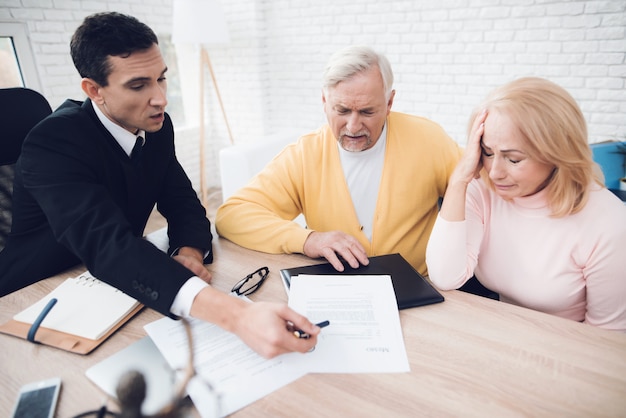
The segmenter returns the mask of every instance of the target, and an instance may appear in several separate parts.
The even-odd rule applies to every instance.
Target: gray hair
[[[325,93],[340,82],[348,79],[356,74],[370,69],[375,66],[379,68],[382,78],[384,90],[388,98],[391,93],[393,85],[393,73],[388,59],[383,55],[378,53],[371,48],[366,46],[349,46],[339,51],[332,55],[323,73],[323,82],[322,87]]]

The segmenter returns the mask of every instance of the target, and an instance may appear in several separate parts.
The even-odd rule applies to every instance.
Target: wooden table
[[[310,374],[233,414],[242,417],[313,417],[518,416],[626,416],[626,334],[608,331],[458,291],[442,292],[446,299],[444,303],[400,311],[400,316],[411,372],[400,374]],[[81,356],[0,334],[2,381],[0,391],[0,417],[8,416],[20,386],[26,383],[54,376],[61,376],[63,384],[57,412],[57,417],[69,417],[100,407],[107,396],[86,378],[85,371],[91,366],[146,335],[143,326],[161,317],[157,312],[145,309],[90,354]],[[247,250],[223,239],[215,238],[215,262],[208,268],[214,273],[214,286],[226,291],[239,279],[260,266],[270,266],[270,278],[251,300],[287,301],[279,273],[279,269],[317,262],[300,255],[272,255]],[[26,288],[0,299],[0,323],[5,321],[43,296],[66,278],[77,274],[84,269],[76,269]]]

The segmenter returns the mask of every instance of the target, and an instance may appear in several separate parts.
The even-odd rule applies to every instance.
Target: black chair
[[[20,154],[23,141],[31,129],[39,122],[53,112],[47,100],[39,93],[33,90],[25,88],[6,88],[0,90],[0,127],[1,131],[0,136],[0,251],[4,246],[11,227],[12,196],[14,172],[14,166]]]

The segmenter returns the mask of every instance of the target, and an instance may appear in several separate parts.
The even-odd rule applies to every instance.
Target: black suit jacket
[[[194,274],[142,238],[144,229],[155,204],[159,212],[167,219],[170,251],[183,246],[190,246],[210,251],[205,263],[212,262],[210,222],[175,154],[173,126],[167,114],[162,129],[155,133],[147,133],[140,168],[135,167],[121,147],[98,119],[89,100],[83,103],[68,100],[50,116],[37,125],[26,138],[16,169],[13,197],[13,220],[12,231],[0,256],[0,295],[6,294],[81,262],[98,278],[166,315],[179,289]]]

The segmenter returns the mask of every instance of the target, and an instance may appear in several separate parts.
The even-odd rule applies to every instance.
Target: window
[[[41,89],[27,32],[26,25],[22,23],[14,23],[0,22],[0,88],[15,87],[27,87],[40,92]]]
[[[15,49],[12,38],[3,36],[4,37],[0,37],[0,88],[13,87],[17,86],[22,87],[24,86],[24,82],[20,72],[18,60],[15,51]]]

